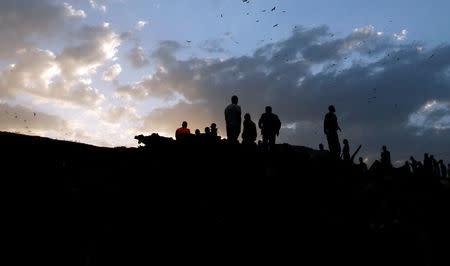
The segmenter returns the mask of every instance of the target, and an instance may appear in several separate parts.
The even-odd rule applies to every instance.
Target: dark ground
[[[103,148],[82,144],[0,132],[0,143],[3,153],[3,211],[9,253],[19,262],[23,259],[48,262],[56,260],[61,265],[140,265],[152,263],[167,264],[177,262],[201,264],[274,262],[278,264],[284,263],[367,265],[449,265],[450,218],[448,182],[421,175],[407,174],[398,169],[362,172],[357,168],[334,162],[325,157],[314,158],[315,150],[279,144],[276,151],[270,153],[255,149],[229,145],[168,145],[150,148]],[[70,188],[72,197],[67,197]]]

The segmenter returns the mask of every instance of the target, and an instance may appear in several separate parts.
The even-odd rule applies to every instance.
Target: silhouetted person
[[[392,166],[390,152],[388,151],[386,146],[383,146],[382,148],[381,157],[381,161],[380,161],[383,167],[387,168],[391,168]]]
[[[281,128],[281,122],[277,115],[276,115],[272,113],[272,109],[270,106],[266,106],[265,111],[266,111],[261,117],[259,120],[258,125],[261,130],[261,133],[263,137],[263,144],[265,145],[269,144],[269,148],[274,146],[275,144],[275,139],[279,134],[279,132]]]
[[[338,124],[336,115],[335,114],[335,107],[331,104],[328,109],[330,111],[325,115],[324,122],[324,132],[327,138],[328,143],[330,152],[337,158],[339,158],[341,153],[341,149],[337,132],[338,130],[341,131],[341,130]]]
[[[226,127],[227,135],[227,139],[231,142],[235,143],[238,142],[238,138],[241,130],[241,109],[239,105],[238,104],[238,97],[236,96],[232,96],[231,101],[232,103],[226,107],[225,112]]]
[[[440,177],[441,173],[439,172],[441,172],[437,161],[432,154],[430,157],[430,159],[432,163],[432,172],[433,176]]]
[[[196,129],[195,132],[195,136],[199,137],[201,134],[200,130],[198,129]]]
[[[417,173],[417,163],[418,163],[414,158],[413,156],[410,157],[411,165],[413,173]]]
[[[366,162],[365,164],[362,157],[359,157],[359,162],[358,167],[364,172],[366,172],[368,170]]]
[[[245,144],[254,144],[256,140],[257,136],[256,124],[251,120],[251,118],[250,114],[246,113],[244,116],[243,128],[242,139],[243,139],[242,143]]]
[[[319,151],[324,151],[324,146],[321,142],[319,145]]]
[[[211,136],[215,137],[215,139],[218,135],[217,127],[215,123],[212,123],[210,127],[211,131]]]
[[[211,136],[211,132],[209,127],[205,127],[205,135],[207,136]]]
[[[350,150],[349,143],[347,139],[344,139],[343,143],[344,145],[342,155],[344,161],[350,161]]]
[[[403,169],[405,174],[411,174],[411,169],[409,161],[405,161],[404,165],[402,166],[402,170]]]
[[[187,127],[188,123],[185,121],[183,121],[182,125],[183,126],[177,129],[175,134],[176,140],[181,140],[186,137],[185,136],[190,134],[190,130]]]
[[[439,163],[441,173],[441,177],[444,179],[447,178],[447,169],[444,163],[443,164],[443,160],[440,160]]]
[[[428,153],[424,153],[424,156],[423,167],[426,175],[430,175],[432,172],[432,168],[433,168],[431,159],[430,158]]]

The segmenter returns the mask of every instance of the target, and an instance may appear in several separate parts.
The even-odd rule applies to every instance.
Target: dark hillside
[[[356,166],[332,160],[328,155],[305,147],[297,147],[284,144],[269,152],[255,146],[229,145],[223,142],[168,143],[137,148],[103,148],[82,144],[1,132],[0,143],[7,158],[3,159],[3,168],[8,170],[4,180],[7,201],[6,215],[14,245],[34,251],[40,258],[51,260],[61,252],[70,254],[62,264],[89,265],[136,265],[162,262],[192,262],[214,264],[222,263],[258,262],[330,264],[343,263],[351,265],[448,265],[449,236],[449,192],[447,180],[440,180],[423,173],[412,174],[404,169],[375,169],[365,172]],[[43,244],[44,240],[50,240],[51,245]],[[71,199],[66,198],[71,188]]]

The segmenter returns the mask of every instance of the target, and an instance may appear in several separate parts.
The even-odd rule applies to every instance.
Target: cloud
[[[195,128],[215,121],[221,128],[225,127],[223,120],[223,109],[229,102],[229,98],[234,94],[238,95],[244,112],[249,112],[256,121],[267,105],[271,105],[284,124],[296,125],[283,128],[280,141],[316,147],[319,142],[327,142],[323,135],[322,123],[329,104],[335,104],[343,131],[341,138],[348,138],[353,145],[363,144],[362,152],[370,157],[379,156],[379,147],[385,144],[392,148],[393,156],[406,156],[406,153],[416,154],[425,150],[438,151],[449,143],[449,131],[427,132],[427,136],[433,136],[433,143],[428,146],[408,125],[409,117],[428,101],[436,99],[440,102],[450,101],[450,82],[448,71],[450,64],[450,45],[444,45],[425,51],[418,51],[415,44],[400,45],[381,35],[371,26],[358,29],[343,38],[331,38],[328,26],[309,28],[297,27],[289,38],[260,47],[253,54],[225,59],[207,59],[194,57],[179,61],[174,54],[182,47],[177,42],[160,42],[160,47],[151,54],[157,67],[154,73],[133,84],[120,87],[117,92],[131,98],[142,100],[152,97],[167,98],[180,94],[185,100],[170,108],[159,109],[148,114],[145,125],[149,130],[169,132],[183,120],[191,121]]]
[[[85,26],[75,34],[79,44],[72,45],[65,47],[61,53],[57,56],[57,60],[59,63],[61,68],[62,74],[65,78],[71,79],[78,76],[86,75],[90,75],[94,73],[98,67],[102,66],[114,58],[122,41],[119,35],[110,29],[108,25],[102,26]]]
[[[102,12],[106,12],[106,6],[98,3],[98,1],[94,0],[89,0],[89,2],[91,6],[91,8],[102,11]],[[104,2],[104,1],[105,0],[101,1]]]
[[[140,31],[147,23],[148,25],[148,21],[138,21],[136,26],[135,28]]]
[[[395,39],[401,41],[405,40],[408,32],[405,28],[400,34],[395,33],[394,36]]]
[[[61,118],[57,116],[35,111],[29,108],[19,105],[12,106],[8,104],[4,103],[0,103],[0,130],[3,131],[15,132],[32,133],[43,133],[49,131],[55,131],[57,132],[66,130],[68,126],[67,122]]]
[[[121,64],[113,64],[108,70],[103,73],[103,80],[107,81],[111,81],[117,78],[117,76],[121,73],[122,69],[120,65]]]
[[[99,116],[102,120],[112,124],[116,124],[120,122],[124,119],[126,119],[129,121],[136,122],[140,119],[139,115],[138,115],[135,107],[131,106],[111,106],[106,109],[107,110],[100,109],[98,113],[99,113]]]
[[[84,10],[76,10],[71,6],[66,3],[60,3],[56,4],[54,0],[42,0],[38,1],[20,0],[2,0],[0,3],[0,16],[1,20],[0,27],[0,36],[1,42],[0,59],[8,59],[15,55],[16,51],[23,48],[30,48],[35,46],[35,42],[41,39],[46,39],[54,37],[61,33],[66,31],[73,26],[75,21],[85,17]]]
[[[149,64],[149,61],[146,54],[145,55],[144,49],[140,46],[135,46],[135,47],[131,49],[131,50],[127,55],[127,57],[131,63],[134,68],[141,68]]]
[[[65,7],[66,15],[70,17],[82,18],[86,18],[86,13],[82,10],[76,10],[70,5],[66,3],[63,3],[64,9]]]

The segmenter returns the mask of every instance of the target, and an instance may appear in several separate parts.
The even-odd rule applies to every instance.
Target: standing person
[[[217,126],[215,123],[212,123],[210,127],[211,133],[211,135],[215,138],[217,138],[218,135]]]
[[[251,119],[251,118],[250,114],[246,113],[244,116],[243,128],[242,139],[243,139],[242,143],[245,144],[254,144],[256,140],[257,134],[256,125]]]
[[[259,120],[258,125],[261,130],[261,133],[263,137],[263,144],[266,145],[268,144],[269,149],[275,145],[275,138],[279,135],[279,131],[281,127],[281,122],[278,117],[278,116],[272,113],[272,109],[270,106],[266,106],[265,111],[266,111],[261,117]]]
[[[364,172],[367,172],[368,168],[367,169],[367,164],[365,163],[364,162],[362,157],[359,157],[359,163],[358,165],[360,169]]]
[[[339,138],[337,133],[338,129],[340,132],[341,130],[338,124],[336,115],[335,114],[335,108],[332,104],[328,108],[329,112],[325,115],[324,122],[324,132],[327,137],[330,152],[337,158],[339,158],[341,151],[341,147],[339,142]]]
[[[190,130],[187,128],[188,124],[186,121],[183,121],[182,123],[182,127],[181,127],[177,129],[175,134],[176,140],[182,140],[185,136],[190,134]]]
[[[389,150],[388,152],[386,145],[382,146],[381,159],[381,164],[386,168],[392,168],[391,157]]]
[[[234,95],[231,99],[231,104],[227,106],[224,113],[225,113],[226,126],[227,136],[228,140],[233,143],[238,143],[238,139],[241,129],[241,109],[239,105],[238,104],[238,97]]]

